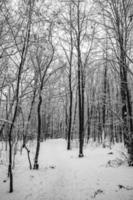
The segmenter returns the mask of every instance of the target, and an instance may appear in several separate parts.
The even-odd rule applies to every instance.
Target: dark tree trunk
[[[101,143],[102,141],[102,128],[101,123],[102,125],[101,120],[101,109],[99,101],[98,103],[98,143]]]
[[[107,60],[106,63],[104,67],[104,71],[103,84],[103,98],[102,113],[102,127],[103,141],[104,142],[104,141],[106,138],[105,124],[106,120],[106,99],[107,93],[106,95],[107,91]],[[103,147],[104,147],[104,143],[103,143]]]
[[[69,9],[70,30],[69,35],[70,33],[70,54],[68,58],[69,66],[69,94],[70,92],[69,97],[69,116],[68,127],[67,142],[67,149],[70,150],[71,148],[71,140],[72,136],[71,138],[72,121],[72,106],[73,100],[72,85],[72,69],[73,53],[73,42],[72,27],[72,10],[71,3]]]
[[[40,144],[41,130],[41,111],[42,97],[40,93],[39,98],[39,100],[37,109],[38,123],[37,139],[37,144],[35,157],[34,164],[34,169],[39,169],[38,159],[39,155],[40,148]]]
[[[64,106],[65,108],[64,107],[65,111],[65,138],[67,141],[68,133],[68,113],[67,108],[68,104],[67,99],[67,94],[66,96],[66,105]]]
[[[84,70],[82,64],[81,66],[81,99],[82,105],[81,103],[82,107],[82,112],[81,116],[83,117],[81,117],[82,123],[81,121],[82,125],[82,142],[83,144],[81,145],[84,145],[84,95],[85,83]]]
[[[51,57],[49,61],[45,67],[45,69],[42,73],[41,70],[40,61],[38,61],[38,56],[37,59],[39,71],[40,82],[39,91],[39,97],[37,109],[38,124],[37,131],[37,143],[35,156],[33,169],[34,168],[35,169],[39,169],[38,159],[39,155],[40,147],[41,131],[42,126],[41,123],[41,113],[42,97],[42,92],[44,84],[44,80],[46,76],[48,68],[49,68],[53,60],[54,53],[54,49],[52,44],[52,53]]]
[[[37,87],[37,77],[34,78],[36,79],[35,82],[33,94],[33,97],[31,102],[30,111],[28,116],[27,125],[25,130],[25,134],[23,136],[23,146],[21,147],[26,148],[24,149],[28,152],[27,153],[29,164],[29,168],[32,169],[32,166],[30,156],[30,151],[27,146],[26,144],[27,142],[27,136],[29,127],[29,123],[31,118],[33,108],[35,100]]]
[[[91,118],[90,113],[89,102],[88,104],[87,115],[88,119],[87,132],[87,142],[88,144],[90,138],[90,134],[91,122]]]
[[[67,145],[67,149],[70,150],[71,148],[71,133],[72,119],[72,92],[70,88],[70,99],[69,112],[69,118],[68,131],[68,139],[67,137],[68,140]]]
[[[80,49],[81,39],[80,20],[80,3],[78,0],[77,11],[77,24],[78,28],[77,41],[77,48],[78,64],[78,98],[79,102],[78,100],[79,106],[79,157],[83,157],[84,156],[83,153],[83,143],[84,137],[83,139],[84,132],[83,134],[84,128],[84,118],[83,114],[84,115],[83,111],[84,97],[82,96],[83,94],[83,87],[82,83],[83,79],[83,73],[82,69],[83,71],[81,60],[81,51]]]
[[[11,133],[12,135],[13,124],[12,124],[9,131],[9,162],[8,171],[8,175],[10,179],[10,181],[9,192],[12,193],[13,191],[13,181],[12,166],[12,138]],[[14,120],[15,122],[15,118],[14,116]]]
[[[71,148],[71,134],[72,120],[72,106],[73,100],[72,85],[71,81],[72,71],[72,62],[73,50],[73,46],[72,42],[73,43],[72,39],[73,41],[72,37],[72,33],[70,33],[71,38],[71,48],[70,57],[70,61],[69,66],[70,64],[69,69],[69,87],[70,97],[69,104],[70,102],[69,109],[69,117],[68,132],[68,140],[67,149],[70,150]],[[70,14],[71,16],[71,13]]]
[[[126,147],[127,147],[129,155],[129,165],[133,165],[133,132],[133,127],[132,112],[131,99],[129,90],[128,85],[127,76],[126,61],[125,54],[122,47],[121,52],[120,74],[121,82],[121,90],[122,108],[122,112],[123,126],[124,142]]]
[[[22,51],[21,62],[19,68],[17,83],[16,90],[16,101],[15,110],[13,116],[12,122],[9,132],[9,163],[8,172],[10,179],[10,187],[9,191],[10,193],[13,192],[13,181],[12,166],[12,132],[13,128],[16,118],[18,109],[19,99],[19,90],[21,77],[21,73],[23,68],[26,57],[28,45],[30,34],[30,25],[29,23],[28,35],[26,39],[27,39],[27,44],[24,44]]]

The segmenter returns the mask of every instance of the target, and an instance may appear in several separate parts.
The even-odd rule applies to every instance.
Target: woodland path
[[[0,173],[0,200],[67,200],[89,200],[93,199],[106,200],[133,200],[133,168],[125,166],[117,167],[118,168],[105,167],[108,160],[112,159],[114,155],[110,155],[107,153],[111,150],[97,147],[96,148],[92,147],[86,148],[84,152],[85,156],[84,158],[78,158],[78,151],[75,147],[72,151],[66,151],[66,145],[64,140],[58,139],[60,140],[49,140],[41,144],[41,148],[39,160],[40,165],[40,169],[37,171],[33,170],[29,171],[28,166],[27,160],[25,152],[23,152],[22,156],[18,155],[16,159],[16,168],[14,174],[14,193],[8,195],[8,181],[4,183],[6,166],[0,166],[2,169]],[[125,186],[120,189],[119,185]]]

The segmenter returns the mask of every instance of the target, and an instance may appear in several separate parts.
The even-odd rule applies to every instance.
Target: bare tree
[[[33,62],[34,66],[36,69],[38,73],[38,99],[37,112],[38,120],[37,137],[37,142],[35,158],[34,163],[34,169],[38,169],[39,168],[38,159],[40,147],[41,128],[41,113],[42,97],[42,93],[47,72],[50,67],[54,57],[54,48],[52,42],[52,31],[51,27],[52,23],[50,23],[49,28],[48,38],[46,39],[45,40],[45,45],[48,45],[43,47],[37,42],[37,47],[35,52],[36,52],[35,58],[36,62],[35,63],[33,59]],[[47,48],[47,52],[45,52],[45,48]],[[35,40],[39,40],[39,36],[38,39]],[[37,69],[36,67],[37,65]]]
[[[129,160],[129,164],[131,165],[133,158],[132,154],[133,151],[131,147],[133,142],[132,141],[133,128],[132,113],[131,96],[129,87],[128,82],[129,63],[127,59],[127,55],[130,53],[131,49],[129,48],[130,44],[130,39],[132,31],[132,20],[130,20],[130,10],[132,7],[132,3],[130,0],[122,1],[124,0],[116,1],[110,0],[106,1],[102,0],[98,0],[99,5],[102,11],[101,10],[102,14],[104,11],[104,18],[106,18],[106,23],[103,25],[106,27],[106,31],[108,36],[109,37],[112,44],[119,67],[120,86],[121,104],[121,113],[123,122],[122,127],[123,127],[124,141],[126,146],[127,146],[130,157]],[[114,42],[115,39],[115,44]]]
[[[8,26],[9,26],[9,30],[13,39],[14,43],[20,57],[20,62],[18,66],[17,75],[16,87],[15,92],[15,103],[13,116],[11,122],[11,124],[9,130],[9,161],[8,172],[10,179],[10,187],[9,192],[13,192],[13,182],[12,165],[12,134],[14,126],[14,125],[17,115],[19,103],[20,87],[21,74],[22,74],[23,67],[25,63],[27,53],[28,49],[28,45],[30,37],[31,21],[33,7],[34,3],[29,0],[27,7],[27,12],[28,18],[26,28],[24,33],[24,37],[23,44],[21,48],[21,49],[17,42],[17,37],[14,32],[14,29],[11,24],[8,16],[3,14],[5,18],[5,20]],[[6,4],[3,5],[5,5],[5,9],[7,12],[7,14],[9,14],[8,9],[6,6]]]

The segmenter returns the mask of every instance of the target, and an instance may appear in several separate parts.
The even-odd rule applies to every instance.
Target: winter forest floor
[[[125,151],[122,145],[117,145],[110,150],[109,148],[104,149],[101,147],[91,144],[85,147],[84,152],[84,158],[78,158],[78,149],[74,148],[70,151],[66,151],[66,142],[62,139],[55,140],[48,140],[45,142],[41,143],[41,147],[39,161],[40,167],[38,171],[34,170],[29,170],[28,166],[27,155],[24,149],[21,156],[19,151],[16,157],[16,163],[14,173],[14,192],[10,194],[8,193],[9,185],[9,181],[7,178],[7,166],[5,153],[1,153],[0,162],[0,200],[89,200],[93,199],[100,200],[133,200],[133,168],[127,166],[127,164],[123,162],[123,158],[121,152]],[[33,159],[34,151],[32,149],[31,153],[32,161]],[[108,162],[113,159],[115,161]]]

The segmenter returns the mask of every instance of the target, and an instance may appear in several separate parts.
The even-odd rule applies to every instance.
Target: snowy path
[[[47,142],[41,143],[40,162],[40,167],[39,171],[29,171],[28,167],[27,158],[25,162],[25,154],[21,155],[23,156],[18,155],[15,172],[14,173],[14,193],[10,194],[8,192],[8,182],[2,183],[6,176],[6,171],[7,167],[0,165],[0,200],[89,200],[93,199],[100,200],[133,200],[133,168],[126,167],[126,166],[115,168],[106,167],[107,161],[112,158],[112,155],[108,155],[109,149],[95,148],[85,148],[85,158],[78,158],[78,150],[66,151],[66,146],[64,140],[48,140]],[[117,187],[121,184],[129,189]]]

